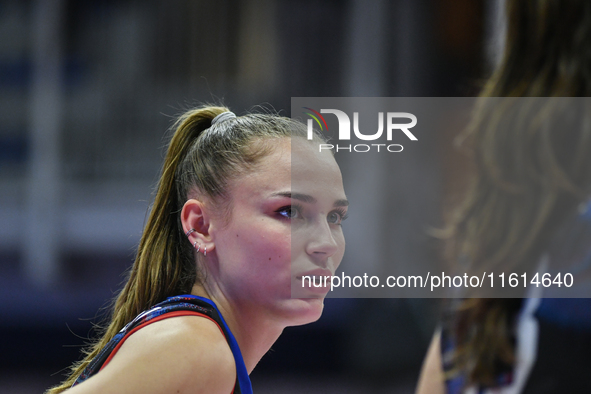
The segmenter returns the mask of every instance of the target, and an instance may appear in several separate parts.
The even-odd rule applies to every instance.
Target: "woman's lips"
[[[331,286],[331,279],[333,274],[330,270],[322,269],[314,269],[316,270],[307,271],[296,276],[296,284],[300,289],[304,289],[311,292],[316,293],[325,294],[330,290]]]

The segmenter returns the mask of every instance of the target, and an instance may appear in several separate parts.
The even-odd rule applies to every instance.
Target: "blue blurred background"
[[[107,0],[1,0],[0,9],[0,393],[39,393],[62,379],[63,370],[79,357],[79,350],[119,288],[131,264],[151,200],[172,118],[184,109],[201,102],[223,102],[239,114],[259,104],[279,110],[288,117],[291,96],[473,96],[495,60],[502,29],[497,22],[502,8],[499,0],[275,0],[177,0],[173,1]],[[315,393],[412,392],[437,316],[438,300],[329,299],[320,322],[303,327],[289,328],[251,375],[256,393]],[[459,191],[467,166],[452,150],[453,135],[442,135],[424,154],[438,165],[409,168],[391,191],[392,196],[427,182],[430,196],[413,196],[414,205],[396,212],[397,229],[412,221],[416,209],[428,213],[422,220],[438,226],[445,203]],[[404,258],[437,258],[437,251],[406,250]],[[405,240],[395,232],[389,233],[394,251]]]

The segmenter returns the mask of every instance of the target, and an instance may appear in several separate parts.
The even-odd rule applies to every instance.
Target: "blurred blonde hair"
[[[577,110],[578,119],[562,123],[566,109],[560,106],[560,100],[546,101],[552,105],[526,109],[510,99],[501,99],[498,105],[481,105],[467,133],[467,140],[473,150],[476,172],[469,191],[448,228],[448,257],[453,261],[464,259],[480,270],[527,271],[536,263],[556,228],[565,217],[574,213],[577,205],[589,198],[591,187],[591,114],[584,110]],[[507,0],[508,28],[506,46],[501,64],[484,86],[480,97],[560,97],[589,96],[591,92],[591,2],[584,0]],[[514,319],[521,305],[521,299],[469,299],[460,304],[453,318],[457,346],[452,352],[454,368],[450,374],[465,373],[467,386],[474,384],[493,386],[500,367],[513,365],[515,360],[513,336]]]

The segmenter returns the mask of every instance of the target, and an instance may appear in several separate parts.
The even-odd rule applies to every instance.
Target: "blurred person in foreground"
[[[507,0],[508,27],[505,51],[500,65],[487,82],[481,94],[481,101],[466,137],[472,148],[476,174],[464,199],[449,227],[449,257],[456,262],[466,261],[472,269],[489,272],[542,272],[556,266],[573,273],[576,280],[588,280],[591,258],[591,109],[587,96],[591,96],[591,2],[587,0]],[[557,292],[555,287],[521,294],[523,298],[471,299],[456,300],[448,309],[427,353],[417,390],[419,394],[502,393],[591,393],[591,303],[589,298],[542,298],[557,296],[574,297],[565,289]]]
[[[348,209],[340,171],[331,153],[317,153],[313,142],[324,141],[318,134],[308,141],[306,126],[291,119],[268,114],[249,114],[237,117],[225,107],[201,107],[187,112],[179,119],[166,156],[155,199],[127,283],[116,300],[110,322],[99,339],[87,349],[83,360],[74,365],[66,381],[47,392],[53,394],[65,391],[72,394],[95,393],[252,393],[249,374],[287,326],[300,325],[315,321],[320,317],[329,287],[315,287],[301,277],[332,276],[342,259],[345,245],[341,224]],[[299,289],[298,297],[292,297],[293,286]]]

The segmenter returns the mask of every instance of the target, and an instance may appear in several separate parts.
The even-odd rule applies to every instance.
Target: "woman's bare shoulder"
[[[425,358],[420,375],[416,394],[444,394],[445,392],[444,377],[441,356],[441,333],[439,329],[435,332]]]
[[[108,365],[95,376],[71,390],[73,394],[108,392],[116,391],[120,393],[157,393],[164,392],[193,394],[204,393],[231,393],[236,379],[236,374],[234,358],[225,338],[216,323],[206,318],[197,316],[181,316],[168,318],[149,325],[136,332],[129,337]],[[78,388],[82,389],[87,384],[88,390],[74,391]]]

